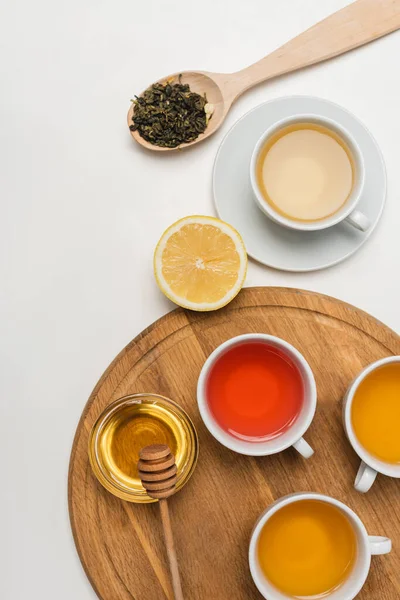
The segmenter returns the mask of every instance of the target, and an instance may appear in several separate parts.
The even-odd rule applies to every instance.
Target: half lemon
[[[239,233],[230,225],[216,218],[205,216],[190,216],[177,221],[166,230],[157,244],[154,255],[154,271],[157,282],[161,290],[168,298],[181,307],[197,311],[209,311],[218,309],[229,303],[238,293],[243,286],[247,269],[247,255],[243,241]]]

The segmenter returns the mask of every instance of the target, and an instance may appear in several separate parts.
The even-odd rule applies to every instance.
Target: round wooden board
[[[355,375],[369,363],[383,357],[400,353],[400,339],[393,331],[362,311],[332,298],[309,292],[282,288],[247,288],[229,306],[215,313],[199,314],[178,309],[165,316],[144,331],[123,350],[100,379],[85,408],[77,430],[71,457],[69,479],[69,509],[75,541],[84,569],[101,600],[173,600],[157,505],[136,505],[121,501],[104,490],[92,474],[87,455],[88,436],[95,419],[107,404],[124,395],[143,391],[160,393],[180,403],[193,419],[200,438],[200,455],[197,469],[187,486],[169,501],[185,596],[189,600],[253,600],[261,598],[250,577],[247,559],[249,538],[254,522],[267,505],[281,496],[297,491],[316,491],[331,495],[346,503],[360,515],[370,533],[391,536],[394,548],[390,556],[373,557],[372,571],[359,599],[399,600],[400,591],[400,481],[380,476],[370,492],[362,496],[352,488],[359,460],[346,439],[341,420],[341,401],[347,387]],[[318,390],[318,405],[315,419],[305,437],[315,449],[315,456],[305,461],[292,449],[271,457],[253,458],[237,455],[217,443],[202,424],[196,404],[196,383],[202,364],[214,348],[230,337],[248,332],[265,332],[284,338],[303,353],[314,371]]]

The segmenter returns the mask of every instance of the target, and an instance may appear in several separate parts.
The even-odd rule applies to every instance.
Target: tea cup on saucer
[[[365,176],[365,163],[363,155],[358,144],[352,135],[341,125],[332,119],[314,114],[302,114],[281,119],[268,128],[257,142],[252,154],[250,164],[250,179],[255,201],[260,210],[273,221],[286,228],[301,231],[315,231],[329,228],[341,222],[345,221],[362,232],[366,232],[371,224],[369,219],[361,212],[357,208],[364,190]],[[335,136],[341,140],[348,149],[353,167],[353,180],[350,192],[346,200],[336,212],[325,217],[314,220],[298,220],[278,211],[266,198],[257,176],[257,166],[264,148],[270,139],[281,130],[291,126],[300,126],[304,124],[310,124],[332,132]]]

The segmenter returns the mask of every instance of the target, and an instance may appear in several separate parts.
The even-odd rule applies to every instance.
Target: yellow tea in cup
[[[300,500],[285,506],[272,515],[265,524],[261,532],[258,543],[258,558],[260,566],[267,580],[282,593],[295,598],[320,599],[337,589],[349,576],[356,559],[357,547],[356,535],[350,521],[340,509],[328,503],[317,500]]]
[[[354,395],[351,411],[351,419],[355,435],[362,446],[371,454],[382,461],[393,464],[400,464],[400,363],[388,363],[370,372],[360,383]]]
[[[352,193],[355,177],[354,159],[346,143],[337,133],[325,126],[313,123],[298,122],[284,127],[273,134],[266,142],[259,155],[256,170],[257,182],[265,201],[276,211],[284,217],[297,221],[319,221],[332,216],[344,206]]]

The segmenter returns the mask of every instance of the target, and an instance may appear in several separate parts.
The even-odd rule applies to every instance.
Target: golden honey
[[[89,443],[89,457],[94,472],[99,481],[108,491],[121,498],[132,502],[143,503],[153,502],[144,489],[139,478],[137,467],[140,449],[150,444],[161,443],[168,445],[175,457],[177,468],[177,490],[183,487],[193,472],[198,457],[198,439],[193,423],[183,409],[169,399],[153,394],[137,394],[122,398],[108,406],[96,422],[91,433]]]

